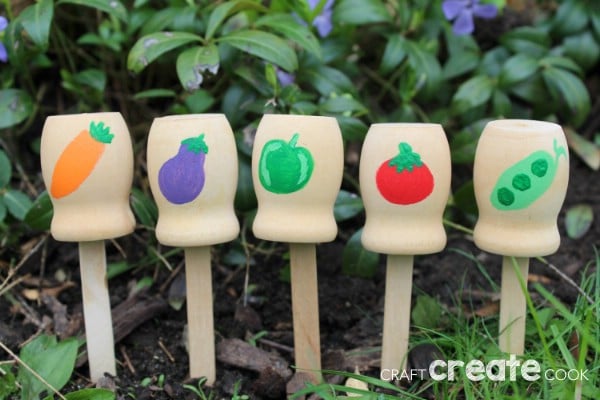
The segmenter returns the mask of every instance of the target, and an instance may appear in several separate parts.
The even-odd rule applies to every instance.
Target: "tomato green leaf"
[[[10,181],[12,174],[12,166],[10,160],[4,151],[0,149],[0,188],[6,187]]]
[[[124,22],[127,22],[128,18],[127,10],[124,6],[121,1],[117,0],[109,0],[111,1],[103,0],[61,0],[56,4],[71,4],[90,7],[109,14],[119,19]]]
[[[43,231],[50,229],[51,222],[53,214],[53,206],[47,191],[43,191],[33,203],[31,207],[24,217],[24,222],[32,228]]]
[[[289,72],[295,71],[298,67],[298,62],[296,54],[290,46],[282,39],[270,33],[256,30],[239,30],[231,33],[218,39],[220,43],[226,43],[242,51],[273,63],[279,66]]]
[[[184,88],[189,91],[197,90],[204,80],[204,73],[207,71],[214,75],[218,72],[220,59],[219,58],[219,52],[217,46],[213,45],[193,47],[184,51],[178,56],[176,66],[178,76],[181,83]]]
[[[20,221],[24,220],[25,216],[30,209],[32,205],[31,201],[27,195],[20,191],[11,189],[7,191],[4,195],[3,199],[7,209],[10,214]]]
[[[144,36],[137,41],[129,52],[127,64],[129,70],[138,73],[143,70],[146,66],[165,53],[183,45],[196,41],[201,42],[202,38],[197,35],[185,32],[158,32]]]
[[[361,242],[362,228],[353,234],[346,244],[342,253],[342,272],[349,276],[355,276],[365,278],[372,278],[376,273],[379,262],[379,254],[367,250],[363,247]]]
[[[33,102],[30,96],[26,91],[18,89],[5,89],[0,91],[0,110],[4,110],[0,114],[0,129],[10,127],[20,123],[28,117],[33,110]]]
[[[589,230],[594,219],[593,208],[588,204],[579,204],[568,209],[565,218],[565,224],[567,235],[573,239],[579,239],[585,235]]]
[[[267,27],[279,33],[296,43],[307,51],[320,58],[322,57],[321,48],[318,40],[310,30],[305,26],[301,24],[293,17],[287,14],[269,14],[258,19],[254,25],[257,27]]]

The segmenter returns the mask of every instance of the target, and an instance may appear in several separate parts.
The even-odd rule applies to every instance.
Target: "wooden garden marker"
[[[207,385],[212,385],[216,378],[210,245],[232,241],[239,234],[239,225],[233,206],[238,176],[237,151],[233,133],[224,114],[197,114],[170,116],[155,119],[150,130],[147,148],[147,163],[150,186],[159,210],[159,217],[156,229],[156,236],[160,243],[184,248],[186,267],[186,295],[188,326],[190,377],[195,378],[205,376]]]
[[[523,355],[526,315],[526,293],[521,289],[520,277],[527,285],[528,258],[547,255],[556,251],[561,241],[557,226],[557,217],[564,200],[568,183],[569,163],[566,141],[561,127],[553,123],[529,120],[496,120],[487,124],[479,140],[476,152],[474,168],[474,187],[479,213],[479,218],[475,227],[474,238],[476,245],[483,250],[503,255],[500,309],[500,327],[499,346],[501,351],[518,355]]]
[[[403,371],[406,367],[410,320],[413,261],[413,255],[434,253],[442,250],[446,243],[446,235],[442,221],[442,215],[449,196],[451,173],[449,146],[443,128],[437,124],[397,123],[373,124],[368,132],[362,148],[359,176],[362,196],[366,212],[366,220],[361,240],[366,249],[388,255],[385,297],[381,369],[393,369]]]
[[[333,206],[341,185],[343,170],[343,147],[341,133],[335,118],[329,117],[289,115],[265,115],[259,124],[254,143],[252,158],[252,175],[258,202],[258,210],[253,226],[254,235],[259,238],[290,243],[290,260],[295,363],[300,372],[308,373],[314,382],[321,381],[319,318],[315,243],[331,241],[337,236],[337,227],[333,213]]]
[[[43,130],[41,142],[41,162],[43,178],[50,195],[54,210],[51,226],[51,234],[57,241],[79,242],[79,252],[85,325],[90,378],[94,383],[106,373],[116,375],[111,312],[107,284],[104,240],[130,234],[134,229],[135,221],[129,206],[129,196],[133,175],[133,162],[132,145],[127,127],[119,112],[98,113],[52,116],[47,118]]]

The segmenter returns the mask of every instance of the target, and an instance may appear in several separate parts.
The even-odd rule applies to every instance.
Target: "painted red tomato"
[[[432,174],[427,165],[421,161],[420,155],[414,152],[408,143],[402,142],[399,145],[399,154],[381,164],[376,174],[376,184],[379,191],[386,200],[394,204],[404,205],[415,204],[425,199],[432,193],[434,186],[434,179]]]

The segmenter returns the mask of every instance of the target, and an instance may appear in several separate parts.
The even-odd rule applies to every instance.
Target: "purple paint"
[[[193,137],[183,140],[177,154],[162,165],[159,171],[158,178],[159,187],[164,197],[170,202],[176,204],[183,204],[191,202],[198,197],[204,187],[205,179],[204,164],[208,148],[204,140],[204,133],[197,137]]]

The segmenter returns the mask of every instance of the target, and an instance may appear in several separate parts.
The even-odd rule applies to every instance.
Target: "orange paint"
[[[114,135],[110,133],[110,129],[101,122],[97,124],[91,121],[89,130],[83,130],[66,146],[55,165],[51,181],[50,194],[57,199],[68,195],[75,191],[89,176],[105,150],[106,144],[110,144]]]

